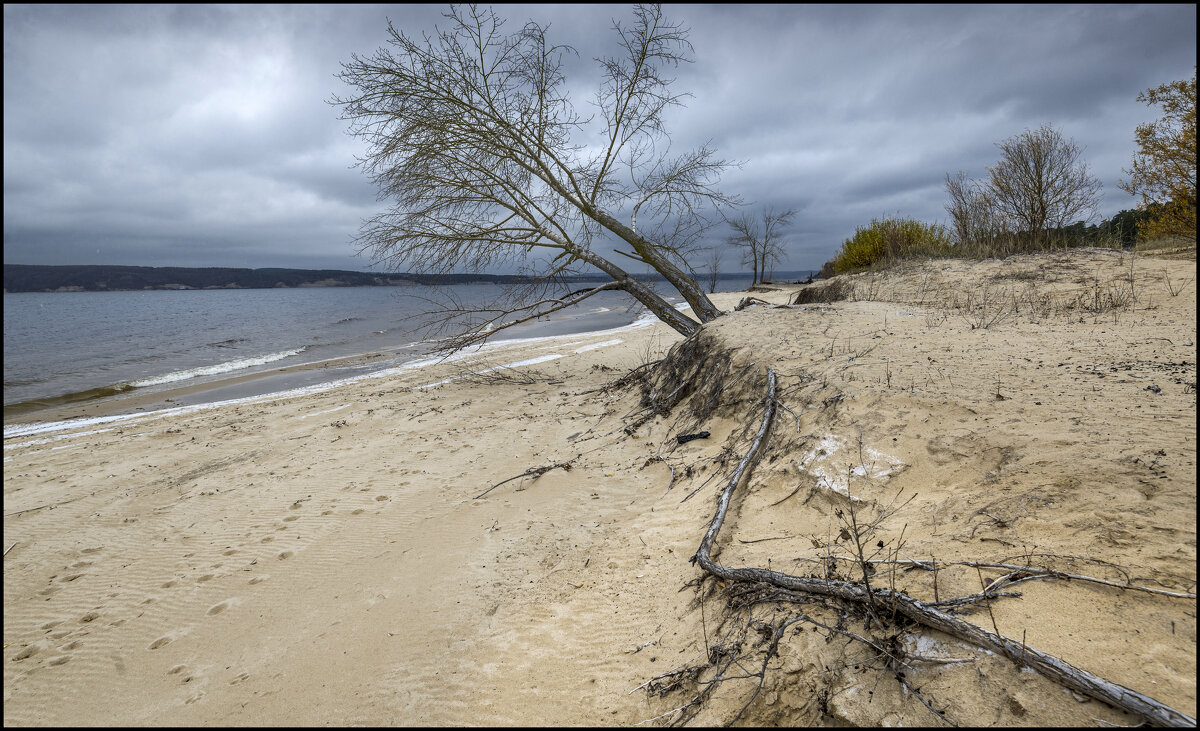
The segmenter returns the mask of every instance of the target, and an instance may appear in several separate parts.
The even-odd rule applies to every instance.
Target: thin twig
[[[518,475],[509,478],[493,485],[473,499],[480,499],[496,488],[508,482],[529,476],[539,477],[547,472],[557,468],[561,468],[568,472],[571,468],[570,460],[565,462],[539,467],[528,470]]]

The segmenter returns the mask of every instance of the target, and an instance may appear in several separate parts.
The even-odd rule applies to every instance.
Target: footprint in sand
[[[285,522],[292,522],[298,520],[300,516],[296,515],[291,515],[283,518],[282,520]]]
[[[376,501],[385,501],[390,499],[389,496],[385,495],[380,495],[375,498]]]
[[[197,582],[200,583],[206,582],[214,578],[214,574],[205,574],[197,578]]]
[[[67,655],[60,655],[48,659],[47,661],[50,666],[57,666],[62,665],[68,662],[71,658]]]
[[[79,623],[87,623],[91,622],[100,617],[100,614],[96,612],[88,612],[79,619]]]
[[[44,645],[38,641],[25,647],[14,656],[14,661],[24,660],[36,654],[44,649]]]
[[[170,643],[174,639],[170,636],[165,636],[158,639],[151,643],[148,647],[149,650],[155,650],[160,648]]]
[[[63,620],[54,620],[46,622],[40,628],[44,630],[49,630],[55,627],[63,622]]]
[[[231,685],[235,685],[240,683],[246,680],[250,677],[248,673],[243,672],[239,674],[233,679],[228,683]]]
[[[264,575],[260,576],[257,576],[250,579],[248,583],[254,585],[262,582],[268,579],[270,575]]]
[[[223,552],[223,555],[228,556],[234,555],[238,552],[237,549],[232,549],[232,548]]]
[[[353,515],[358,515],[364,512],[364,509],[360,508],[354,510],[350,513]]]
[[[263,543],[268,543],[273,541],[275,537],[269,536],[262,538],[260,542]]]
[[[181,673],[186,669],[186,665],[182,664],[174,666],[167,671],[167,674],[177,674]]]
[[[294,551],[285,550],[276,555],[279,560],[286,560],[294,555]]]
[[[223,612],[231,606],[234,600],[231,598],[218,603],[214,605],[207,610],[207,615],[211,616],[219,614]]]
[[[163,583],[161,588],[172,588],[178,584],[178,580],[170,580]]]

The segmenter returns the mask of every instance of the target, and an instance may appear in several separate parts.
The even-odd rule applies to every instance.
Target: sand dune
[[[935,262],[850,278],[851,299],[789,307],[752,306],[711,323],[705,336],[743,380],[729,382],[715,411],[693,424],[689,402],[626,433],[641,397],[636,387],[604,388],[637,365],[662,357],[682,338],[660,325],[521,343],[320,391],[193,409],[6,432],[4,472],[4,721],[14,725],[531,725],[664,723],[695,693],[688,685],[659,697],[634,688],[675,667],[698,665],[737,628],[718,585],[685,586],[701,575],[689,562],[710,520],[720,483],[746,446],[766,366],[780,373],[783,405],[766,458],[737,499],[719,544],[722,562],[804,573],[818,565],[849,495],[864,512],[914,497],[878,528],[877,537],[918,560],[1043,560],[1060,568],[1182,592],[1196,591],[1195,259],[1137,256],[1128,297],[1129,253],[1088,251],[985,262]],[[1072,582],[1042,581],[966,617],[1141,692],[1195,716],[1196,601]],[[863,653],[810,628],[785,639],[744,722],[933,725],[931,713]],[[913,630],[897,641],[964,662],[921,665],[908,673],[926,698],[962,725],[1132,723],[1135,719],[943,635]],[[758,682],[724,682],[694,721],[717,723],[737,715]],[[979,592],[979,573],[961,567],[938,572],[939,597]],[[927,572],[896,572],[896,587],[928,600],[935,591]],[[786,285],[753,296],[782,305],[800,288]],[[564,465],[544,472],[492,486],[538,466]],[[677,435],[702,429],[710,436],[680,444]],[[717,304],[731,310],[742,295],[722,295]],[[790,610],[761,607],[764,619]]]

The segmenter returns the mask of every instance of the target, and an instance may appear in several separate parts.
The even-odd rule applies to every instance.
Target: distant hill
[[[209,268],[114,266],[93,265],[60,266],[4,264],[4,289],[5,293],[28,292],[68,292],[91,291],[267,288],[355,286],[397,286],[421,284],[456,284],[472,282],[502,283],[520,281],[522,277],[510,275],[463,274],[435,275],[369,273],[340,270],[316,270],[273,268],[250,269],[213,267]]]

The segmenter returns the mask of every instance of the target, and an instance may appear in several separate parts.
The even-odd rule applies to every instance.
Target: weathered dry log
[[[869,589],[853,582],[794,576],[763,568],[729,568],[715,563],[711,557],[712,547],[725,518],[733,493],[749,476],[760,457],[768,437],[775,412],[776,375],[769,368],[764,413],[756,437],[734,471],[718,499],[717,511],[692,561],[705,571],[727,581],[764,582],[789,590],[835,597],[848,601],[867,604],[871,594],[878,604],[892,607],[917,624],[940,631],[978,646],[1000,652],[1014,662],[1031,668],[1066,687],[1130,713],[1154,725],[1178,727],[1195,727],[1195,719],[1154,699],[1119,684],[1103,679],[1060,659],[941,611],[903,593],[883,588]]]

